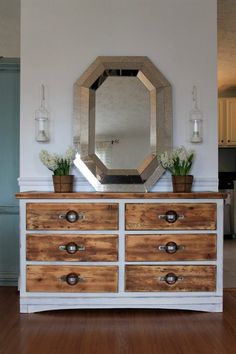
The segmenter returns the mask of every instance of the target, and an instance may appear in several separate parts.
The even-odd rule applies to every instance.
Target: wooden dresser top
[[[162,192],[149,192],[145,193],[119,192],[82,192],[64,193],[60,193],[37,191],[29,191],[23,192],[16,193],[16,198],[19,199],[226,199],[226,193],[216,192],[198,192],[184,193]]]

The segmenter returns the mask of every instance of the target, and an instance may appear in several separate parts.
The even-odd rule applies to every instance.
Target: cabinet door
[[[0,122],[1,126],[0,131],[0,183],[0,269],[0,285],[16,285],[19,271],[18,267],[19,261],[19,236],[18,238],[19,230],[19,207],[14,195],[18,190],[17,178],[19,174],[19,116],[20,106],[19,102],[20,94],[20,64],[19,59],[8,59],[4,58],[0,60]]]
[[[227,145],[230,146],[236,146],[236,98],[231,98],[226,100],[226,111],[227,121],[227,125],[226,129],[227,129],[226,133]]]
[[[223,99],[219,99],[218,102],[218,145],[220,146],[224,146],[226,143],[226,109],[225,100]]]

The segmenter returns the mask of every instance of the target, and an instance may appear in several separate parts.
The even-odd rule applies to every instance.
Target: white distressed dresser
[[[171,193],[83,193],[21,192],[16,195],[20,200],[21,219],[20,236],[20,309],[22,313],[59,309],[94,308],[150,308],[183,309],[218,312],[222,311],[223,231],[223,193],[212,192],[186,193],[181,194]]]

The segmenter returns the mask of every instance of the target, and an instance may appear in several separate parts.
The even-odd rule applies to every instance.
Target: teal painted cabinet
[[[20,90],[20,64],[19,59],[8,59],[2,58],[0,61],[0,285],[16,285],[19,271],[19,213],[18,202],[15,198],[15,194],[18,190],[18,186],[17,179],[19,175],[19,115],[20,110],[19,106]]]

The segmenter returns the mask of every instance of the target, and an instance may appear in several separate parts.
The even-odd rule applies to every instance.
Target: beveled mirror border
[[[158,163],[155,155],[172,148],[172,91],[170,83],[148,58],[144,56],[100,56],[94,61],[76,82],[74,86],[74,144],[80,147],[80,155],[77,154],[75,164],[81,172],[97,191],[133,191],[140,192],[149,190],[163,174],[164,170]],[[137,169],[142,178],[147,180],[142,184],[102,184],[95,176],[92,172],[95,168],[99,168],[103,173],[112,173],[112,170],[108,170],[95,154],[95,91],[90,88],[102,73],[108,69],[135,69],[139,70],[138,77],[150,92],[151,110],[150,124],[151,134],[150,144],[153,152],[142,163]]]

